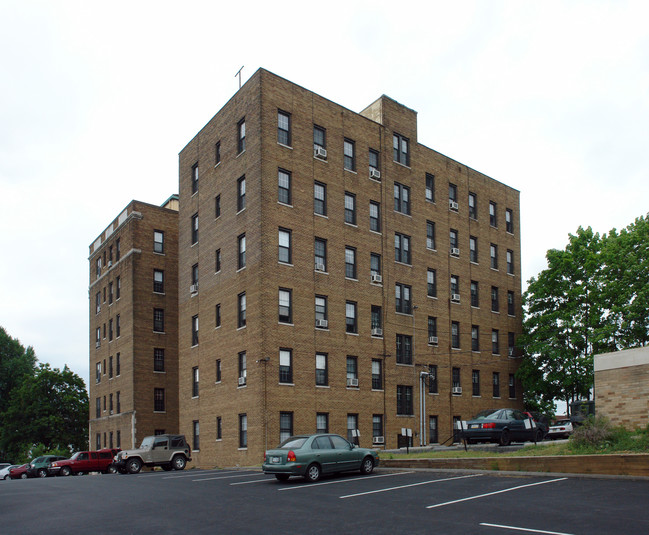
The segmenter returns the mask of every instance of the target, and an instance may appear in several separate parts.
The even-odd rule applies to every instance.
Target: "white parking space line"
[[[338,498],[343,499],[372,494],[392,491],[412,487],[436,483],[442,482],[462,479],[482,476],[482,474],[473,474],[471,475],[466,475],[427,481],[393,487],[369,491],[353,494],[341,496]]]
[[[560,478],[558,479],[550,480],[524,485],[514,487],[480,495],[473,496],[456,500],[428,506],[425,508],[430,509],[435,508],[467,501],[512,491],[517,490],[524,488],[562,481],[569,478]]]
[[[299,490],[317,487],[318,486],[342,483],[350,482],[351,481],[366,480],[378,478],[389,477],[415,473],[411,471],[406,472],[402,472],[378,475],[370,476],[364,476],[356,478],[345,479],[315,483],[304,485],[288,487],[283,487],[277,490],[281,491],[294,490]]]
[[[488,523],[480,523],[481,526],[485,526],[489,527],[500,528],[508,530],[523,531],[523,532],[536,533],[550,535],[573,535],[568,533],[551,531],[532,529],[512,526],[492,524]]]
[[[216,474],[223,475],[221,474],[237,473],[241,472],[237,470],[226,471],[220,470],[190,470],[181,475],[166,475],[162,477],[165,479],[190,478],[206,475]]]
[[[256,471],[255,473],[243,474],[234,475],[226,476],[222,476],[210,477],[198,479],[194,479],[192,480],[193,482],[218,480],[225,479],[239,478],[248,477],[258,476],[259,475]]]
[[[262,482],[270,482],[274,481],[274,479],[270,477],[266,477],[268,478],[250,481],[246,481],[240,482],[230,483],[230,486],[232,486],[250,484]]]

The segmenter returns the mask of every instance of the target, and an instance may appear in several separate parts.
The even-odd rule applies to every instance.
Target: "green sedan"
[[[287,439],[275,449],[269,450],[265,452],[262,468],[265,474],[271,474],[281,481],[286,481],[291,476],[301,476],[312,482],[318,481],[322,475],[348,471],[360,470],[361,474],[370,474],[379,463],[378,452],[374,450],[357,447],[339,435],[331,434],[296,435]]]

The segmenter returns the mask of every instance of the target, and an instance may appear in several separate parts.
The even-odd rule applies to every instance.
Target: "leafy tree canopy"
[[[32,346],[26,348],[20,344],[19,340],[13,338],[8,334],[4,328],[0,326],[0,414],[5,411],[9,400],[9,395],[12,390],[21,383],[24,378],[33,375],[36,364],[36,357]]]

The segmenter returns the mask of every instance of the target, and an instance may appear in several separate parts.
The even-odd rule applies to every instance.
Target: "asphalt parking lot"
[[[283,483],[254,470],[188,470],[180,472],[148,472],[135,475],[100,475],[5,481],[0,482],[0,503],[2,507],[2,534],[60,533],[265,533],[417,533],[506,534],[517,533],[576,534],[649,533],[649,513],[645,505],[649,481],[642,480],[539,476],[506,476],[489,473],[379,470],[368,476],[352,473],[331,477],[309,485],[297,477]]]

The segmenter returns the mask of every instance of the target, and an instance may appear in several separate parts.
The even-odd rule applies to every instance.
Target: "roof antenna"
[[[241,72],[244,67],[243,65],[235,75],[235,77],[239,76],[239,89],[241,89]]]

